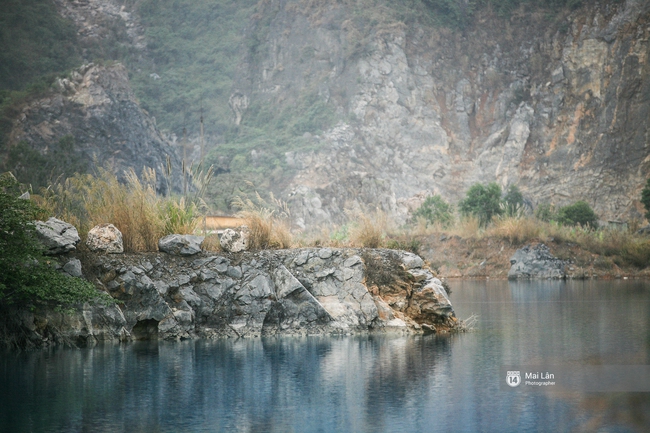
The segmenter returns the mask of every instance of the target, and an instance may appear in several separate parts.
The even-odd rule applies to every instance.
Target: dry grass
[[[452,236],[459,236],[463,238],[475,238],[480,239],[483,234],[483,232],[480,226],[480,222],[478,218],[472,216],[468,216],[462,218],[458,220],[451,226],[447,229],[441,231],[446,233]]]
[[[220,252],[222,251],[220,243],[219,237],[216,233],[206,236],[201,246],[202,250],[212,252]]]
[[[384,242],[389,228],[389,221],[385,213],[379,210],[372,213],[367,214],[359,212],[355,214],[355,220],[350,226],[349,232],[350,246],[356,247],[377,248],[384,246]]]
[[[77,175],[47,189],[39,199],[39,204],[45,208],[50,214],[70,223],[77,227],[83,239],[91,228],[99,224],[110,223],[116,226],[122,233],[124,248],[126,252],[153,251],[158,250],[158,240],[165,235],[175,233],[185,234],[193,233],[196,227],[196,204],[186,204],[184,198],[177,199],[160,197],[156,193],[156,178],[154,170],[145,168],[141,181],[132,169],[126,173],[126,184],[120,183],[115,175],[106,170],[101,170],[97,176],[89,175]]]
[[[540,237],[542,233],[542,229],[538,221],[529,218],[513,217],[496,218],[492,226],[488,227],[484,234],[485,236],[494,237],[506,240],[513,245],[520,245],[531,241]]]
[[[270,204],[263,200],[258,193],[253,199],[245,199],[237,198],[234,203],[235,206],[240,208],[239,216],[243,219],[245,224],[249,230],[249,248],[253,250],[268,249],[283,249],[292,247],[293,243],[293,239],[290,230],[290,224],[289,220],[290,216],[286,203],[275,199],[272,195]]]

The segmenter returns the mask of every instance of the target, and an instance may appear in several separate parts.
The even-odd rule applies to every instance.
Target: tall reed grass
[[[156,175],[153,169],[145,168],[140,179],[132,169],[125,173],[126,183],[120,183],[115,175],[101,168],[96,176],[91,174],[77,175],[55,184],[46,189],[40,197],[39,204],[51,214],[76,226],[83,238],[93,226],[104,223],[112,223],[122,232],[125,252],[156,251],[158,242],[161,237],[173,233],[188,234],[194,232],[198,215],[196,203],[187,203],[184,198],[162,197],[156,194]]]

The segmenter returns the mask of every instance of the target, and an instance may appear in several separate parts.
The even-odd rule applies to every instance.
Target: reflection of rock
[[[52,255],[61,254],[76,250],[76,245],[81,240],[75,227],[61,220],[51,217],[46,222],[36,221],[36,232],[40,241],[44,245],[46,254]]]
[[[89,271],[110,294],[119,301],[119,323],[85,324],[95,339],[116,339],[120,334],[113,331],[123,327],[129,339],[157,338],[168,339],[203,337],[210,338],[225,336],[240,337],[286,334],[344,334],[373,331],[406,333],[427,331],[440,332],[454,329],[457,323],[452,307],[440,283],[415,255],[401,251],[316,248],[286,250],[267,250],[219,255],[198,254],[192,257],[154,253],[150,254],[94,255],[94,265]],[[65,336],[69,329],[48,330]],[[179,252],[181,242],[170,250]]]
[[[88,233],[86,243],[89,249],[94,252],[117,253],[124,253],[123,245],[122,234],[113,224],[102,224],[92,228]]]
[[[516,251],[511,260],[511,268],[508,274],[508,279],[560,279],[566,277],[565,268],[566,262],[551,255],[548,247],[542,243],[535,246],[526,246]]]

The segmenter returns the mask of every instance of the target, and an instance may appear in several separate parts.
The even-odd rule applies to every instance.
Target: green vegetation
[[[77,32],[73,24],[59,16],[53,2],[48,0],[4,0],[0,12],[0,44],[3,48],[0,52],[0,90],[21,90],[44,75],[63,72],[75,66],[81,62],[78,52]]]
[[[576,203],[562,207],[557,211],[556,220],[563,225],[574,226],[579,225],[584,227],[597,228],[598,226],[598,219],[595,213],[587,203],[583,201],[578,201]]]
[[[48,155],[44,155],[30,147],[26,142],[22,141],[16,145],[9,148],[8,156],[3,169],[12,172],[20,182],[31,184],[34,189],[50,185],[58,178],[66,178],[78,173],[87,172],[88,164],[79,153],[75,151],[75,144],[74,137],[68,135],[63,137],[49,149]]]
[[[650,178],[649,178],[646,183],[645,187],[643,188],[641,198],[641,202],[645,208],[646,209],[645,218],[650,221]]]
[[[503,199],[505,210],[506,215],[510,216],[514,216],[523,210],[525,205],[524,200],[522,194],[517,186],[513,184],[514,185],[510,185],[506,194]]]
[[[501,202],[501,187],[497,184],[493,182],[485,186],[481,184],[475,184],[470,187],[466,194],[466,198],[459,203],[459,211],[465,216],[473,215],[478,218],[481,226],[485,226],[491,221],[493,216],[497,216],[503,214],[503,208],[500,206]]]
[[[433,195],[426,198],[422,205],[418,209],[414,211],[412,215],[414,219],[422,218],[429,224],[439,224],[444,227],[453,222],[453,207],[443,200],[441,196],[437,195]]]
[[[245,29],[254,13],[257,0],[232,0],[210,1],[180,0],[144,0],[135,6],[145,28],[149,52],[154,62],[148,65],[137,65],[141,70],[132,74],[132,84],[144,108],[155,115],[159,125],[181,136],[184,126],[191,133],[198,133],[200,112],[202,107],[206,134],[213,135],[225,135],[230,129],[232,115],[228,103],[244,43]],[[150,74],[157,74],[161,79],[153,79]]]
[[[15,305],[26,306],[32,308],[38,306],[53,306],[59,308],[67,308],[77,303],[100,299],[107,301],[108,297],[101,294],[88,281],[64,275],[53,268],[42,254],[42,247],[36,239],[34,220],[44,214],[31,200],[19,198],[20,185],[11,174],[6,173],[0,176],[0,269],[0,306]]]

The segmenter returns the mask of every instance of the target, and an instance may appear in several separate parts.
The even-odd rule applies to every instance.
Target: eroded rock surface
[[[416,256],[402,251],[316,248],[287,250],[270,250],[250,253],[210,255],[204,253],[190,257],[154,253],[126,255],[97,255],[90,270],[97,278],[96,283],[119,301],[116,306],[102,307],[85,306],[69,318],[55,320],[50,313],[21,318],[22,326],[30,332],[50,336],[50,341],[93,343],[98,340],[211,338],[222,337],[253,337],[265,335],[279,335],[346,334],[371,331],[390,332],[445,332],[456,328],[458,323],[447,295],[441,284]]]
[[[94,252],[117,253],[124,253],[122,234],[113,224],[102,224],[92,228],[88,233],[86,241],[86,244],[90,250]]]

